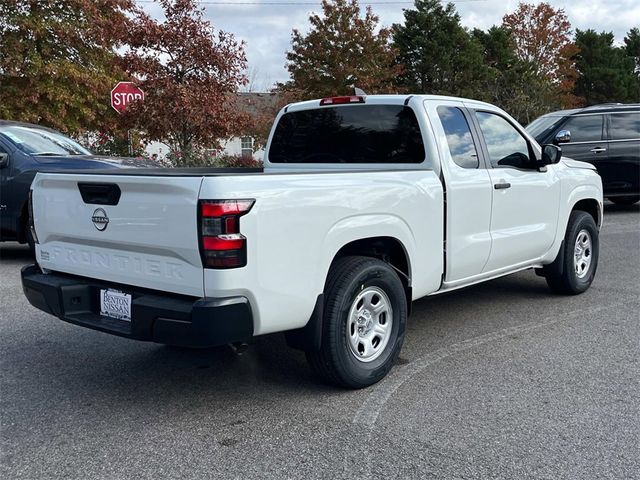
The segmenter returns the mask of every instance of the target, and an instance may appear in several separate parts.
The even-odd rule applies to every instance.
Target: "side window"
[[[5,173],[1,173],[2,172],[8,167],[9,161],[7,153],[8,153],[1,143],[0,144],[0,154],[2,154],[2,158],[0,158],[0,173],[2,176]]]
[[[463,113],[459,108],[446,106],[441,106],[437,108],[437,112],[443,127],[447,140],[451,156],[455,164],[463,168],[471,169],[475,169],[479,167],[479,160],[469,125]]]
[[[501,116],[493,113],[478,111],[476,115],[487,146],[491,163],[494,168],[507,167],[521,168],[525,169],[533,167],[529,154],[529,146],[526,140],[514,126]]]
[[[640,139],[640,112],[633,112],[631,113],[612,113],[610,117],[611,119],[610,134],[611,140],[619,140]]]
[[[569,130],[571,134],[571,143],[580,142],[591,142],[603,140],[602,134],[603,130],[603,122],[604,116],[600,114],[596,115],[587,115],[571,117],[566,124],[560,128],[563,130]]]

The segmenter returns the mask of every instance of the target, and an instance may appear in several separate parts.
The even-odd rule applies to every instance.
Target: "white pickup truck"
[[[113,172],[39,173],[33,182],[31,196],[32,233],[36,243],[37,263],[22,270],[23,289],[31,304],[68,322],[133,339],[191,347],[200,347],[247,342],[259,335],[285,331],[289,345],[304,350],[313,368],[327,381],[352,389],[371,385],[386,376],[402,346],[412,301],[534,267],[555,292],[578,295],[589,287],[596,272],[602,211],[602,180],[591,165],[562,158],[556,146],[540,146],[512,117],[494,106],[472,100],[424,95],[335,97],[287,105],[278,115],[270,136],[262,170],[132,169]]]

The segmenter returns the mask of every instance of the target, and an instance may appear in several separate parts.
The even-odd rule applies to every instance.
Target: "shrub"
[[[221,155],[214,158],[214,166],[221,168],[262,168],[263,162],[254,158],[240,155]]]
[[[234,155],[222,154],[216,151],[196,150],[189,152],[188,156],[179,151],[171,150],[165,159],[176,167],[202,167],[225,168],[262,168],[263,162],[252,157],[247,157],[239,155]]]

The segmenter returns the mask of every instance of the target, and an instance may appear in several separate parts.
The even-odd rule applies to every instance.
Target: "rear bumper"
[[[30,303],[35,307],[70,323],[132,339],[186,347],[206,347],[250,340],[253,335],[253,320],[249,301],[244,297],[216,298],[196,298],[120,285],[59,273],[43,274],[37,265],[23,267],[21,273],[23,290]],[[120,320],[100,315],[99,291],[104,288],[114,288],[132,295],[131,321]]]

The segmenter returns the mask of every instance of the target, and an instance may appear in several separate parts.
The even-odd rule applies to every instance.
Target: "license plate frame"
[[[115,289],[107,288],[101,288],[99,293],[100,297],[100,315],[128,322],[131,322],[132,314],[132,295]]]

